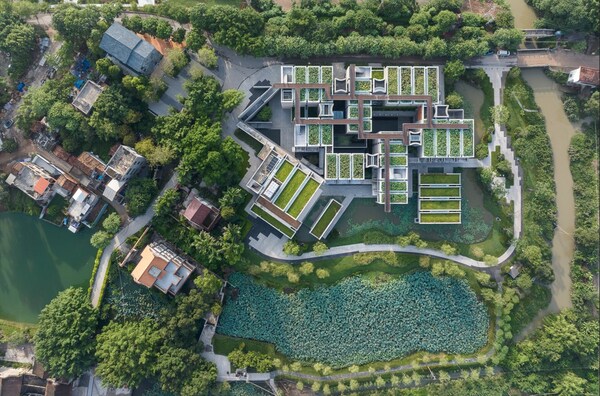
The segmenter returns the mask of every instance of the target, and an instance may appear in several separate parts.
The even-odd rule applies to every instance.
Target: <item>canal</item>
[[[18,322],[35,323],[42,308],[62,290],[71,286],[81,286],[87,289],[96,251],[89,243],[91,232],[83,229],[79,234],[72,234],[64,228],[59,228],[36,218],[20,213],[0,213],[0,318]]]
[[[514,18],[514,22],[515,28],[520,29],[530,29],[534,28],[534,23],[537,17],[533,9],[523,0],[507,0],[512,12]]]

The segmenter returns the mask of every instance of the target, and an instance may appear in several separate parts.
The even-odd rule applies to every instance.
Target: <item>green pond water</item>
[[[65,228],[60,228],[31,216],[19,213],[0,213],[0,318],[20,322],[35,323],[42,308],[61,291],[71,286],[82,286],[87,288],[96,251],[89,243],[91,232],[85,229],[76,234],[72,234]]]

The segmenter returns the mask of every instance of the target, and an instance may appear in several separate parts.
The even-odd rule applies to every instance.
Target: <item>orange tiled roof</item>
[[[143,285],[149,288],[153,286],[157,278],[153,277],[149,272],[154,266],[161,271],[159,278],[163,275],[163,271],[168,263],[160,257],[155,257],[149,245],[141,252],[141,258],[131,274],[135,282]]]
[[[34,187],[34,191],[42,196],[50,184],[50,182],[46,179],[42,177],[40,177],[36,183]]]
[[[594,85],[600,85],[600,70],[581,66],[580,71],[580,82],[581,82]]]

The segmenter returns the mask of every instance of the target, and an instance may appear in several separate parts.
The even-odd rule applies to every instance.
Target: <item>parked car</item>
[[[501,57],[506,57],[511,55],[510,51],[504,50],[498,50],[497,53],[498,56]]]
[[[5,129],[9,129],[14,123],[14,120],[10,119],[3,121],[3,125]]]

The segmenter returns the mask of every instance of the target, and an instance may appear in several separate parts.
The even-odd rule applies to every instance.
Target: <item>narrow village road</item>
[[[166,190],[174,187],[177,183],[177,178],[178,174],[174,173],[144,214],[137,217],[130,222],[114,236],[110,243],[104,250],[100,260],[99,266],[96,273],[92,289],[91,300],[93,306],[98,307],[100,300],[101,293],[108,271],[111,256],[115,249],[120,248],[125,242],[128,237],[135,234],[148,224],[155,215],[154,206],[158,198],[163,195]]]

